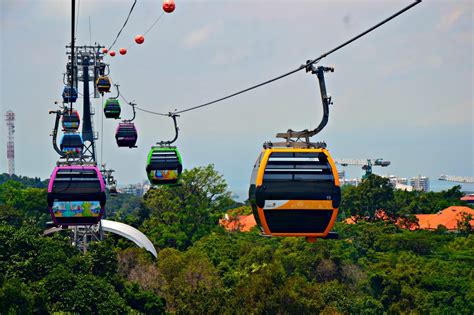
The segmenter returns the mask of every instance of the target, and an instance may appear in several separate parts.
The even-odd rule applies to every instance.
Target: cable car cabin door
[[[326,149],[271,148],[263,151],[261,157],[255,165],[249,194],[254,215],[264,234],[276,236],[291,236],[324,237],[329,233],[336,219],[341,196],[337,171],[334,162]]]

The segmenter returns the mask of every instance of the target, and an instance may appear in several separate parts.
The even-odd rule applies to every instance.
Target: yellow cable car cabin
[[[304,236],[309,241],[327,237],[336,220],[341,197],[338,174],[335,164],[328,151],[324,148],[290,148],[286,147],[278,148],[269,147],[263,150],[257,160],[252,173],[249,196],[255,218],[263,233],[270,236]]]
[[[97,89],[99,93],[109,93],[110,91],[111,85],[111,81],[109,77],[107,76],[100,76],[97,78],[96,85]]]

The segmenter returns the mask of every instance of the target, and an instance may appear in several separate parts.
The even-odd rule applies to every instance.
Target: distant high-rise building
[[[410,180],[410,184],[413,188],[414,190],[423,191],[429,191],[429,178],[425,176],[421,176],[419,175],[415,177],[412,177]]]
[[[404,178],[398,177],[395,175],[390,175],[386,176],[382,176],[389,179],[391,185],[396,189],[401,190],[412,191],[414,188],[410,185],[408,185],[408,181],[407,178]]]
[[[130,194],[138,196],[142,196],[150,189],[150,185],[146,182],[142,182],[144,183],[132,184],[128,185],[118,189],[119,192],[122,193]]]
[[[353,186],[357,186],[361,183],[361,179],[357,178],[352,179],[344,178],[340,179],[340,186],[349,185]]]

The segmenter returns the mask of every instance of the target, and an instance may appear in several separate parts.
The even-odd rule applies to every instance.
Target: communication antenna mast
[[[7,151],[8,169],[8,173],[11,177],[14,173],[15,175],[14,152],[14,144],[15,122],[15,114],[12,110],[8,110],[5,115],[6,124],[7,124],[8,134]]]

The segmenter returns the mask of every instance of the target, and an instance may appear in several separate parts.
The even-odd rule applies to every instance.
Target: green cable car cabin
[[[177,183],[182,172],[182,160],[177,148],[173,147],[169,147],[153,146],[148,154],[146,170],[149,181],[154,185],[169,185]]]
[[[106,118],[116,119],[120,119],[121,109],[120,104],[118,99],[108,98],[110,99],[107,99],[104,105],[104,114]]]

